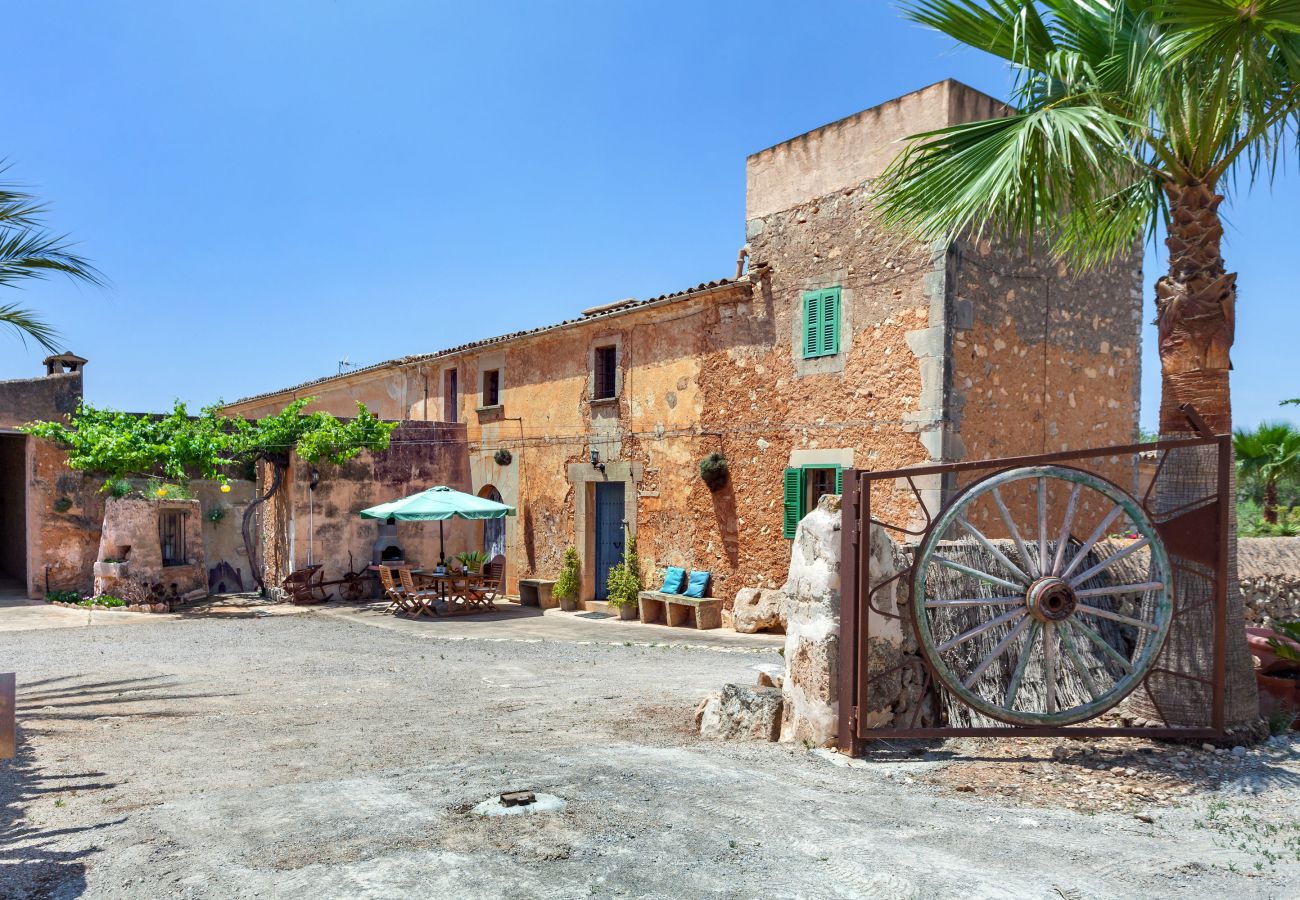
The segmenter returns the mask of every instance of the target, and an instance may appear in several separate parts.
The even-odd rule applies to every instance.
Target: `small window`
[[[458,369],[450,369],[445,374],[444,397],[444,409],[445,421],[454,422],[459,421],[459,411]]]
[[[793,539],[796,535],[799,522],[814,509],[823,494],[842,494],[842,469],[839,465],[811,466],[787,469],[784,474],[784,514],[783,529],[785,538]]]
[[[617,391],[617,349],[615,345],[595,348],[595,378],[593,399],[599,400],[615,398]]]
[[[163,567],[188,564],[185,529],[186,512],[181,510],[162,510],[160,514],[159,523],[160,543]]]
[[[803,353],[804,359],[838,354],[839,350],[840,336],[840,287],[834,287],[829,289],[807,292],[803,295],[804,311],[804,330]]]
[[[500,370],[488,370],[484,372],[483,380],[482,407],[492,407],[500,405]]]

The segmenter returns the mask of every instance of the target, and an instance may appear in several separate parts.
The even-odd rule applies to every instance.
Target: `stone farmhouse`
[[[712,595],[729,602],[741,587],[778,587],[784,580],[795,526],[823,494],[838,492],[842,470],[974,459],[1133,442],[1137,431],[1142,293],[1139,253],[1102,273],[1079,278],[1047,259],[1004,252],[986,241],[963,240],[939,246],[909,244],[872,226],[871,187],[908,134],[999,114],[1001,103],[954,81],[945,81],[793,138],[748,157],[745,236],[734,276],[664,295],[592,306],[566,322],[382,363],[239,401],[226,409],[251,418],[274,412],[297,397],[315,397],[314,407],[346,417],[360,400],[383,417],[400,420],[401,466],[376,458],[314,473],[298,465],[283,501],[265,517],[268,584],[312,558],[333,577],[372,550],[377,526],[356,517],[362,507],[439,483],[503,500],[519,510],[502,523],[458,523],[447,530],[447,546],[505,552],[509,580],[554,577],[570,543],[582,554],[584,600],[601,599],[605,574],[633,535],[646,566],[684,565],[713,572]],[[397,535],[407,558],[437,559],[437,528],[402,524]],[[714,452],[726,458],[730,479],[714,492],[701,479],[699,462]],[[925,484],[925,501],[936,504],[953,484]]]

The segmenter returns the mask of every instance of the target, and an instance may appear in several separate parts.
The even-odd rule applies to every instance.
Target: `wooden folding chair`
[[[398,570],[399,575],[403,589],[410,601],[409,611],[416,617],[422,615],[437,616],[436,604],[440,598],[438,591],[421,590],[416,587],[413,576],[409,569],[403,568]]]
[[[495,611],[494,600],[504,596],[505,586],[505,556],[498,554],[485,566],[483,576],[476,590],[477,598],[480,605],[489,610]]]
[[[385,596],[389,601],[389,605],[385,608],[384,613],[409,612],[409,601],[405,591],[393,578],[393,569],[387,566],[380,565],[379,570],[379,576]]]

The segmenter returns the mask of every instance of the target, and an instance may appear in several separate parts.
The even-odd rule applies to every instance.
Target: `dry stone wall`
[[[1238,543],[1238,571],[1247,626],[1266,626],[1274,621],[1300,621],[1300,538],[1241,538]]]

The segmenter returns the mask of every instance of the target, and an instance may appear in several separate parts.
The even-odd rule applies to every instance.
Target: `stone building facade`
[[[1138,253],[1105,273],[1082,279],[1046,260],[1011,254],[983,240],[919,247],[873,226],[870,186],[908,134],[1000,113],[998,101],[949,80],[838,121],[748,157],[745,235],[748,271],[681,292],[591,308],[570,321],[382,364],[233,403],[226,411],[256,417],[274,412],[298,396],[315,397],[314,408],[348,416],[359,400],[385,418],[440,423],[460,430],[440,445],[448,471],[464,464],[465,488],[518,507],[503,536],[510,583],[522,577],[554,578],[566,545],[576,545],[582,555],[584,600],[600,599],[603,571],[632,534],[646,568],[679,565],[713,572],[712,594],[729,602],[741,587],[777,587],[784,581],[795,525],[823,494],[837,492],[840,471],[852,467],[875,469],[1130,442],[1137,436],[1142,278]],[[700,478],[699,461],[715,451],[728,460],[729,481],[712,492]],[[298,473],[283,513],[301,527],[304,484]],[[467,523],[456,538],[471,546],[503,538]],[[925,484],[926,502],[937,503],[954,484]],[[430,486],[415,479],[391,486],[394,495]],[[337,503],[334,514],[353,521],[360,505]],[[353,524],[348,538],[359,547],[368,542]],[[347,478],[347,473],[324,471],[323,480]],[[333,550],[326,565],[346,566]]]
[[[46,373],[43,377],[0,381],[0,587],[22,590],[32,598],[41,598],[49,591],[75,591],[89,595],[95,583],[96,564],[120,551],[100,546],[106,508],[103,479],[68,469],[66,453],[48,442],[28,436],[18,429],[33,421],[66,419],[82,400],[85,359],[64,353],[45,360]],[[195,499],[184,505],[194,513],[186,522],[192,551],[172,569],[162,564],[162,530],[149,526],[142,531],[160,545],[144,548],[136,541],[136,553],[145,560],[157,556],[158,564],[143,566],[161,580],[191,590],[208,582],[208,572],[195,570],[223,565],[246,587],[253,584],[239,531],[240,513],[252,497],[252,482],[235,481],[229,493],[221,493],[216,482],[195,482],[191,486]],[[189,557],[206,560],[207,566],[190,565]]]

